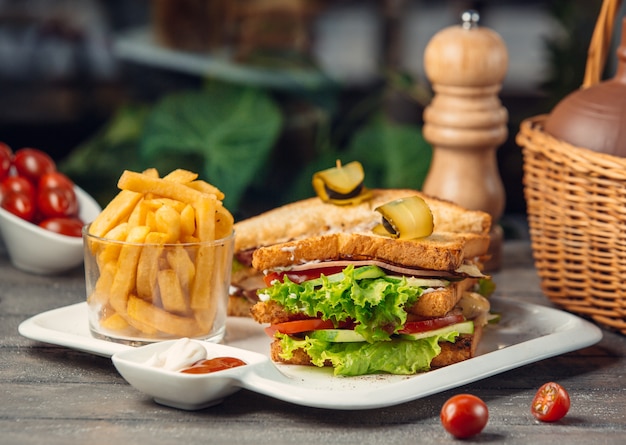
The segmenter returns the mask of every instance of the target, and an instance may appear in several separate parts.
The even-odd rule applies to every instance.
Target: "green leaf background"
[[[159,169],[165,163],[171,165],[171,156],[188,156],[203,161],[201,173],[203,178],[221,189],[226,194],[225,205],[231,209],[238,204],[248,185],[266,160],[280,133],[282,125],[282,114],[273,101],[262,90],[221,85],[198,92],[186,92],[166,97],[158,103],[148,117],[140,147],[142,159]],[[198,172],[198,167],[190,169]]]
[[[289,125],[301,118],[264,89],[214,82],[208,82],[203,89],[166,94],[153,105],[129,104],[121,108],[95,136],[76,148],[58,167],[105,206],[117,193],[117,181],[124,169],[138,171],[154,166],[163,175],[176,168],[183,168],[200,173],[201,178],[220,188],[225,193],[225,205],[239,220],[278,205],[312,196],[311,178],[315,172],[335,165],[337,158],[346,163],[357,159],[364,165],[367,188],[421,188],[430,164],[432,152],[418,125],[397,123],[379,112],[372,112],[369,119],[355,119],[348,116],[334,116],[332,111],[318,107],[317,122],[307,126],[294,141],[281,138],[292,130]],[[337,130],[333,133],[333,121],[339,122],[334,128],[351,128],[347,138],[336,138],[337,134],[347,134]],[[371,108],[359,106],[360,111]]]
[[[280,134],[283,120],[282,113],[271,96],[261,89],[220,84],[210,84],[202,91],[190,91],[166,95],[152,107],[133,105],[121,108],[107,125],[93,138],[77,148],[58,166],[104,205],[117,193],[116,182],[124,169],[139,171],[154,166],[163,175],[176,168],[185,168],[200,173],[200,177],[219,187],[224,192],[226,208],[237,208],[248,186],[267,160]]]

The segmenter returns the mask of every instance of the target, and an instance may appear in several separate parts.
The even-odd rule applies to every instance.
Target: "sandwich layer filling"
[[[376,265],[361,266],[349,265],[322,268],[273,272],[265,277],[268,287],[259,291],[260,302],[253,307],[252,315],[258,322],[271,324],[266,331],[275,338],[272,348],[272,359],[285,363],[333,366],[335,375],[359,375],[383,372],[395,374],[412,374],[429,370],[433,366],[443,366],[472,356],[476,343],[475,336],[487,319],[489,305],[486,299],[471,291],[478,279],[453,276],[442,278],[408,276],[391,272]],[[422,304],[430,298],[437,301],[445,301],[443,308],[433,309],[430,304]]]

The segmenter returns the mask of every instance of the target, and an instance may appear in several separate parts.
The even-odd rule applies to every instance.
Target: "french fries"
[[[118,194],[100,214],[97,219],[93,221],[90,227],[90,234],[101,237],[111,230],[117,225],[128,218],[141,198],[141,194],[128,190],[124,190]]]
[[[223,312],[226,304],[232,255],[233,217],[223,205],[223,193],[209,183],[199,180],[196,173],[179,169],[161,177],[154,168],[141,173],[126,171],[121,175],[118,185],[121,191],[91,224],[86,249],[93,258],[89,264],[86,260],[87,274],[92,273],[95,278],[87,280],[91,291],[88,298],[92,328],[108,336],[123,338],[130,337],[151,340],[174,337],[205,337],[211,335],[218,312]]]

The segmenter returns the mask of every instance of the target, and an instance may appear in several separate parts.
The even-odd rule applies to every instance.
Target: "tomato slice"
[[[437,329],[454,324],[462,322],[465,320],[462,314],[452,314],[442,317],[417,321],[412,321],[406,322],[404,328],[398,331],[401,334],[408,334],[422,332]]]
[[[284,334],[293,334],[310,331],[321,329],[333,329],[334,325],[331,320],[313,319],[305,319],[303,320],[297,320],[274,324],[270,325],[269,327],[265,328],[265,332],[272,338],[277,331]]]
[[[531,413],[539,420],[543,422],[553,422],[557,421],[566,415],[570,407],[570,397],[566,390],[560,384],[553,382],[548,382],[540,387],[535,396],[531,405]]]
[[[263,276],[263,278],[265,283],[267,287],[270,287],[275,280],[280,280],[278,281],[282,282],[282,277],[280,273],[276,272],[271,272]]]
[[[268,288],[275,279],[283,282],[285,275],[293,282],[299,284],[306,281],[316,279],[322,275],[329,276],[340,272],[346,267],[340,266],[332,266],[330,267],[318,268],[296,271],[274,272],[269,273],[263,278]]]

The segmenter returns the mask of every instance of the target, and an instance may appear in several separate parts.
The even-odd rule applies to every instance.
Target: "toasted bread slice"
[[[469,290],[478,280],[468,278],[466,279],[452,283],[446,289],[437,290],[423,294],[413,306],[407,309],[408,313],[416,316],[428,318],[442,317],[451,311],[457,304],[465,292]]]
[[[426,238],[416,239],[399,239],[363,232],[351,232],[347,231],[317,236],[259,248],[253,254],[252,266],[259,271],[320,260],[378,260],[393,264],[414,268],[452,272],[456,270],[466,261],[486,254],[489,244],[489,236],[485,234],[467,233],[436,232]]]
[[[235,228],[236,235],[235,244],[235,252],[276,244],[311,236],[348,231],[353,232],[360,228],[363,231],[369,231],[381,221],[381,215],[374,210],[378,207],[393,200],[415,195],[422,197],[428,204],[433,214],[435,232],[488,234],[491,224],[491,216],[483,211],[468,210],[453,203],[431,197],[415,190],[405,189],[374,189],[370,200],[357,205],[342,206],[326,203],[316,197],[288,204],[236,223]]]

